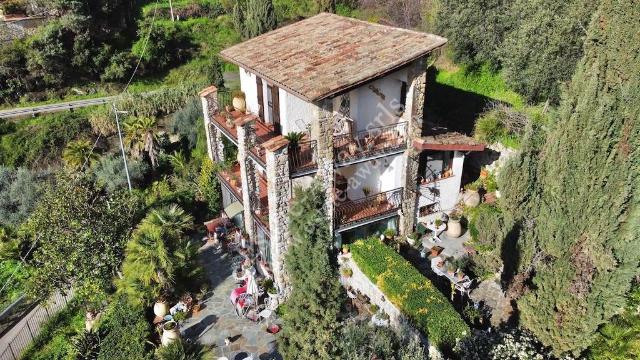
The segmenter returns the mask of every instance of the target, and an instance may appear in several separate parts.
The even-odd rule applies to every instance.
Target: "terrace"
[[[404,151],[406,148],[406,142],[407,122],[400,122],[395,124],[378,127],[374,127],[354,133],[352,131],[334,136],[334,152],[337,166],[345,166],[354,163],[373,159]]]
[[[357,200],[347,200],[341,201],[337,199],[334,212],[334,217],[336,224],[336,228],[340,229],[344,229],[364,223],[377,220],[397,213],[401,206],[403,190],[402,187],[392,190],[365,197]]]
[[[229,168],[222,170],[218,172],[218,177],[221,181],[221,184],[227,188],[235,197],[237,201],[242,202],[242,188],[240,170],[240,164],[236,162]]]
[[[294,146],[289,146],[289,158],[290,174],[294,176],[303,176],[315,172],[317,169],[317,141],[313,140],[309,141],[304,141],[300,142]]]

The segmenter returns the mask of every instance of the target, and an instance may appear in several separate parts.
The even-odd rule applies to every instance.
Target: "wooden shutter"
[[[273,116],[271,120],[274,126],[274,130],[277,135],[281,135],[280,117],[279,108],[279,89],[276,85],[271,87],[271,91],[273,106],[273,112],[272,114]]]
[[[258,100],[258,114],[260,118],[260,119],[264,120],[264,108],[263,89],[263,85],[262,80],[260,77],[256,76],[257,102]]]

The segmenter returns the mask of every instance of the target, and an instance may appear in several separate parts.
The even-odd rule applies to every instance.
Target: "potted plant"
[[[273,280],[269,278],[268,278],[264,281],[264,285],[265,290],[272,301],[273,301],[277,298],[278,294],[274,284]]]
[[[442,226],[443,222],[441,219],[436,219],[434,223],[436,228],[440,228]]]
[[[180,333],[178,329],[178,324],[174,321],[169,321],[162,325],[162,332],[161,343],[163,346],[167,346],[171,344],[180,339]]]
[[[163,318],[169,313],[169,309],[168,305],[164,296],[160,296],[156,301],[153,308],[153,311],[156,316],[156,317]]]
[[[365,197],[368,197],[371,192],[371,189],[368,187],[366,186],[362,188],[362,192],[363,191]]]
[[[345,255],[349,253],[349,246],[347,244],[343,244],[345,245],[342,245],[342,253]]]
[[[232,104],[235,110],[241,112],[245,112],[246,110],[246,97],[244,93],[244,92],[238,90],[233,92],[233,95]]]
[[[407,235],[407,242],[410,246],[414,247],[416,243],[419,236],[417,232],[412,232],[411,234]]]
[[[209,292],[208,286],[206,284],[201,287],[200,291],[196,294],[195,298],[196,300],[196,304],[194,304],[192,311],[194,316],[198,314],[202,307],[202,305],[207,296]]]
[[[298,148],[299,142],[304,138],[305,134],[302,132],[289,132],[288,134],[283,137],[289,141],[289,147],[293,149],[294,149]]]
[[[456,270],[456,268],[454,264],[450,261],[448,261],[446,265],[446,267],[447,273],[451,276],[453,276]]]
[[[393,240],[396,234],[396,231],[392,229],[388,229],[384,231],[384,235],[387,240]]]
[[[431,252],[431,256],[435,256],[434,257],[439,255],[443,249],[442,247],[438,246],[434,246],[430,249]]]
[[[470,207],[474,207],[480,205],[480,195],[478,191],[481,185],[476,181],[465,186],[465,191],[463,195],[463,201],[466,206]]]
[[[231,174],[230,181],[229,179],[231,185],[234,187],[237,187],[239,182],[239,179],[237,175],[233,174],[232,176]]]
[[[461,218],[459,214],[458,213],[454,211],[449,216],[449,218],[447,226],[447,232],[446,232],[448,237],[457,238],[459,238],[462,234],[462,226],[460,222]]]
[[[232,128],[234,128],[235,125],[234,120],[230,113],[227,113],[225,117],[226,121],[226,123],[227,127]]]
[[[351,268],[344,266],[346,267],[342,267],[340,270],[341,275],[346,278],[350,278],[353,274],[353,270]]]

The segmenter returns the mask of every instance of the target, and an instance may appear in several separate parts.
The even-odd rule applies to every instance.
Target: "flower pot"
[[[169,321],[164,324],[162,328],[163,330],[161,340],[162,346],[167,346],[176,341],[180,340],[180,334],[177,323],[174,321]]]
[[[232,104],[235,110],[241,112],[245,112],[246,110],[246,101],[244,97],[239,96],[235,96],[232,101]]]
[[[154,314],[158,317],[163,318],[169,313],[169,309],[168,305],[164,302],[159,301],[154,304],[153,310]]]
[[[407,242],[411,247],[415,246],[417,239],[412,237],[407,237]]]
[[[480,196],[478,192],[474,190],[466,190],[463,196],[463,200],[465,205],[471,207],[475,207],[479,205],[480,203]]]
[[[459,238],[462,234],[462,227],[459,219],[449,219],[447,226],[447,228],[446,233],[448,237],[457,238]]]

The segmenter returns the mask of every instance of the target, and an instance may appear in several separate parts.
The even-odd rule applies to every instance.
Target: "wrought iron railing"
[[[218,90],[217,95],[217,103],[219,111],[226,110],[224,109],[228,106],[232,106],[233,97],[231,92],[227,90]]]
[[[340,164],[387,153],[395,151],[406,149],[407,122],[400,122],[396,124],[379,127],[371,128],[352,134],[345,134],[334,136],[334,148],[336,163]]]
[[[317,141],[314,140],[298,142],[297,144],[289,146],[289,158],[290,174],[294,175],[297,174],[312,172],[317,169]]]
[[[266,151],[264,148],[263,144],[276,136],[273,126],[266,124],[260,120],[257,120],[252,127],[249,128],[248,139],[248,147],[255,158],[263,167],[266,166]]]
[[[334,215],[336,228],[338,228],[355,225],[359,223],[365,222],[371,219],[397,212],[401,205],[403,193],[403,188],[396,189],[380,193],[356,200],[349,200],[342,202],[337,202],[335,206]]]

